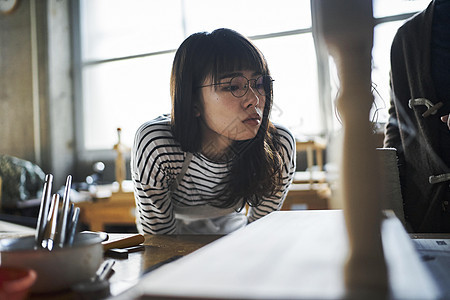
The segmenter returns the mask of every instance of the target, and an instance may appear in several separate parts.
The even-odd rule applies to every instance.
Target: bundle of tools
[[[70,202],[70,193],[72,181],[72,177],[70,174],[67,178],[62,201],[59,194],[51,194],[53,178],[52,174],[47,174],[45,178],[41,202],[35,234],[35,247],[47,249],[50,251],[55,248],[60,248],[72,245],[76,231],[80,210],[78,207],[74,207],[74,204]]]

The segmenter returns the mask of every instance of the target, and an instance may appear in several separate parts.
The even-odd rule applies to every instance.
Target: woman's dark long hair
[[[218,29],[210,33],[197,33],[190,36],[184,41],[176,52],[171,73],[172,123],[172,131],[175,138],[180,144],[183,151],[195,153],[200,151],[202,146],[201,121],[195,114],[194,107],[199,104],[200,95],[198,87],[203,83],[207,76],[212,76],[213,82],[217,82],[220,74],[241,70],[253,70],[262,74],[270,75],[267,63],[263,55],[252,42],[240,34],[230,29]],[[271,197],[280,189],[282,182],[282,162],[280,150],[280,142],[275,127],[269,122],[269,116],[272,106],[273,93],[272,89],[266,96],[261,125],[255,138],[247,141],[234,141],[231,146],[235,155],[231,165],[231,170],[227,186],[219,198],[214,199],[212,205],[225,208],[234,207],[241,201],[241,208],[247,203],[252,206],[259,205],[262,197]]]

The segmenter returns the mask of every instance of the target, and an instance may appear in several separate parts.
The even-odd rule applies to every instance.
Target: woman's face
[[[255,85],[255,81],[261,74],[248,70],[243,70],[220,76],[218,85],[213,85],[211,76],[206,78],[201,89],[201,107],[197,108],[197,114],[202,120],[203,127],[202,130],[204,144],[217,142],[217,148],[221,148],[219,143],[228,143],[228,146],[233,141],[247,140],[255,137],[261,124],[266,97],[257,92]],[[241,80],[236,83],[244,84],[244,88],[236,90],[239,86],[234,84],[237,80]],[[230,86],[230,81],[237,76],[245,76],[232,80],[233,84]],[[245,93],[245,95],[239,98],[235,96]],[[246,81],[245,77],[250,80],[250,84]],[[245,92],[247,85],[249,89]]]

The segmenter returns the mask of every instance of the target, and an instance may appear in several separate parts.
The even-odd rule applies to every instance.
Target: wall
[[[35,149],[34,123],[33,86],[31,52],[31,31],[29,3],[23,1],[11,15],[0,15],[0,153],[14,155],[29,160],[35,161],[37,157]]]
[[[65,178],[73,169],[75,159],[74,152],[73,100],[71,84],[70,33],[69,0],[19,0],[19,4],[16,10],[7,15],[0,15],[0,153],[14,156],[37,163],[47,173],[53,173],[55,180],[55,188],[65,183]]]

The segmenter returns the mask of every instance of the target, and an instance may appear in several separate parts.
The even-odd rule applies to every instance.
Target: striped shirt
[[[186,153],[182,151],[178,143],[174,138],[171,131],[170,116],[164,115],[142,125],[137,131],[132,152],[131,163],[131,168],[137,211],[137,227],[141,233],[158,234],[170,234],[177,233],[177,219],[188,217],[195,219],[206,219],[215,218],[235,213],[236,208],[223,209],[209,205],[210,201],[220,194],[226,186],[229,172],[229,164],[212,161],[200,153],[194,153],[184,176],[174,191],[170,190],[182,168]],[[280,138],[283,163],[282,172],[283,183],[278,192],[272,197],[263,198],[259,206],[250,208],[247,214],[247,219],[249,223],[281,208],[295,171],[295,142],[291,133],[283,126],[275,125]]]

